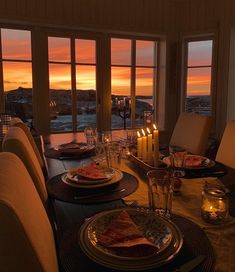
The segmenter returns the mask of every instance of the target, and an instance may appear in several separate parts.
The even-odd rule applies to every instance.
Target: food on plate
[[[108,248],[112,248],[116,250],[120,255],[127,256],[139,256],[148,255],[156,253],[157,248],[154,244],[144,237],[138,227],[134,222],[126,211],[122,211],[112,222],[106,230],[98,236],[98,243],[103,246]]]
[[[82,168],[78,168],[77,170],[77,174],[82,177],[84,177],[90,179],[106,179],[107,177],[104,173],[102,169],[98,167],[95,163],[92,163]]]
[[[196,155],[186,155],[185,160],[185,167],[199,167],[203,165],[205,164],[203,163],[205,163],[207,159],[204,157]]]
[[[81,149],[79,148],[84,147],[84,144],[75,143],[71,142],[63,144],[62,143],[59,147],[59,151],[61,149]]]

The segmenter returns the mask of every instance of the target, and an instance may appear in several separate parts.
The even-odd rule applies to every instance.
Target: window
[[[60,37],[48,37],[48,49],[49,71],[50,95],[51,123],[51,131],[78,131],[83,129],[88,126],[96,126],[96,40],[79,39]]]
[[[2,69],[3,85],[5,100],[5,112],[13,115],[17,115],[25,121],[30,121],[32,118],[32,67],[31,44],[31,35],[30,31],[25,30],[21,30],[1,28],[1,33],[0,31],[1,39],[1,51],[0,61],[2,65]]]
[[[127,115],[127,127],[138,127],[143,126],[143,119],[144,111],[148,111],[153,112],[154,108],[153,103],[153,98],[156,92],[157,55],[157,42],[155,41],[137,40],[129,39],[111,38],[111,69],[112,91],[112,128],[123,128],[123,120],[120,115],[123,115],[123,100],[125,97],[125,103],[127,110],[126,117]],[[131,107],[131,113],[129,110]]]
[[[211,115],[211,92],[212,70],[212,58],[213,42],[212,38],[207,40],[187,41],[186,44],[186,66],[185,91],[186,95],[185,102],[185,111],[189,112],[193,112],[205,115]]]

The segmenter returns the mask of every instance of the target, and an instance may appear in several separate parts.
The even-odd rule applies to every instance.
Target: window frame
[[[31,63],[31,72],[32,79],[31,77],[32,87],[32,113],[34,110],[34,105],[33,101],[34,91],[33,69],[33,61],[34,63],[33,56],[33,33],[33,29],[34,28],[23,25],[10,24],[6,24],[2,23],[4,24],[0,24],[0,112],[5,113],[5,100],[4,83],[3,66],[3,62],[10,62],[27,63]],[[17,30],[22,31],[29,31],[30,33],[31,56],[31,60],[27,60],[7,59],[3,59],[2,54],[2,40],[1,29]]]
[[[157,108],[158,102],[159,84],[158,80],[159,76],[159,60],[160,48],[159,50],[160,39],[159,37],[147,36],[132,35],[110,34],[109,37],[111,43],[111,39],[126,39],[131,41],[131,58],[130,65],[113,65],[110,60],[110,71],[112,70],[112,67],[126,67],[130,68],[130,87],[131,109],[131,125],[130,129],[136,128],[135,116],[136,102],[135,104],[136,98],[136,68],[149,68],[153,69],[153,121],[158,122],[157,118],[158,116],[157,112],[158,110],[158,106]],[[136,65],[136,41],[150,41],[155,42],[154,51],[155,56],[153,66]],[[112,122],[111,125],[111,130],[117,130],[121,128],[112,128]],[[110,58],[111,60],[111,46],[110,47]],[[112,94],[112,88],[111,91]]]
[[[193,42],[200,42],[211,40],[212,42],[212,49],[211,70],[210,94],[211,100],[211,107],[210,116],[215,116],[215,103],[216,91],[215,84],[216,74],[215,76],[216,70],[216,36],[213,32],[209,34],[205,34],[193,36],[189,36],[183,37],[182,46],[182,54],[181,85],[181,93],[180,108],[180,112],[185,112],[186,101],[187,93],[187,87],[188,65],[188,43]],[[203,65],[199,67],[210,67],[205,65]]]
[[[71,96],[72,102],[71,100],[72,106],[71,112],[72,118],[72,130],[67,132],[80,132],[77,128],[78,123],[79,121],[77,118],[77,104],[76,106],[77,95],[76,90],[77,92],[76,85],[76,65],[93,66],[96,68],[95,70],[96,78],[97,79],[97,52],[98,36],[96,35],[89,34],[79,33],[79,31],[49,31],[46,33],[47,39],[47,49],[48,47],[48,39],[49,37],[62,38],[68,38],[70,41],[70,52],[71,60],[70,62],[64,61],[49,61],[49,49],[47,53],[48,73],[48,96],[50,96],[50,82],[49,65],[52,64],[61,64],[70,65],[71,69],[70,68],[71,74]],[[95,63],[91,64],[76,62],[76,56],[75,41],[76,39],[91,40],[95,41],[96,54],[95,55]],[[97,80],[96,81],[96,124],[98,119],[97,114],[97,98],[98,96],[97,91],[98,93],[97,86]],[[50,120],[49,118],[50,133],[65,133],[65,131],[52,131],[51,129],[51,125]]]

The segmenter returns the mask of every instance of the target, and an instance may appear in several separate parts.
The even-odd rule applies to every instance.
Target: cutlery
[[[173,271],[174,272],[189,272],[191,271],[204,261],[204,260],[206,256],[204,255],[200,255],[196,257],[182,265],[178,268]]]
[[[125,191],[126,189],[124,188],[122,189],[118,189],[107,192],[97,193],[98,194],[93,194],[82,196],[74,196],[74,200],[84,200],[89,199],[95,197],[99,197],[107,195],[111,193],[115,193],[118,192],[120,193]]]

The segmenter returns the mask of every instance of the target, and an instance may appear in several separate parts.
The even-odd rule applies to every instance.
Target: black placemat
[[[212,177],[221,177],[227,174],[227,170],[226,165],[225,167],[222,163],[216,162],[215,161],[215,165],[212,167],[201,169],[186,169],[186,173],[185,178],[195,178]]]
[[[53,148],[49,148],[44,151],[44,155],[48,158],[58,159],[62,160],[77,159],[82,159],[95,155],[95,151],[94,150],[90,150],[85,152],[81,154],[74,154],[66,153],[66,154],[59,150],[57,150]]]
[[[179,267],[186,262],[197,256],[202,254],[206,256],[205,260],[197,267],[192,271],[197,272],[210,272],[214,271],[214,267],[215,259],[212,246],[206,235],[202,229],[197,225],[191,221],[178,215],[174,215],[172,219],[175,224],[179,227],[183,235],[184,243],[182,248],[178,256],[170,263],[160,268],[152,269],[147,271],[170,272]],[[79,246],[78,241],[78,236],[79,226],[75,226],[75,227],[65,233],[61,241],[59,248],[60,258],[61,264],[66,272],[84,271],[95,272],[105,272],[118,271],[116,270],[107,268],[100,265],[94,262],[87,257],[82,251]]]
[[[86,204],[99,203],[111,201],[123,198],[134,192],[138,187],[138,182],[137,178],[130,174],[123,171],[123,178],[119,182],[105,186],[90,189],[80,188],[73,187],[66,184],[61,180],[62,174],[56,176],[49,180],[46,184],[47,190],[50,197],[63,201],[73,203]],[[86,196],[91,195],[88,199],[78,199],[80,197]],[[76,200],[75,197],[78,197]],[[122,191],[120,190],[125,189]]]

